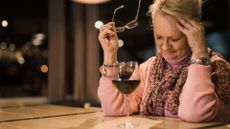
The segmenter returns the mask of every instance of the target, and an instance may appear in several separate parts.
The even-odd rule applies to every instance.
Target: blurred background
[[[87,102],[98,105],[97,91],[98,83],[100,75],[98,69],[103,59],[102,52],[97,38],[98,30],[95,25],[106,23],[111,21],[114,9],[122,4],[126,7],[119,11],[115,17],[115,21],[117,26],[125,24],[134,19],[138,4],[138,0],[113,0],[100,3],[88,4],[70,0],[22,0],[18,1],[14,0],[1,0],[0,5],[0,99],[9,98],[39,97],[43,98],[49,102],[56,103],[64,103],[81,104]],[[206,0],[203,5],[203,14],[202,21],[206,29],[206,38],[209,46],[222,54],[230,62],[230,4],[229,0]],[[152,0],[142,0],[140,9],[139,20],[139,26],[132,30],[128,30],[119,34],[119,38],[123,40],[124,46],[119,49],[119,60],[126,60],[130,59],[139,61],[141,63],[151,56],[155,55],[155,48],[154,44],[150,17],[147,15],[148,7],[152,2]]]

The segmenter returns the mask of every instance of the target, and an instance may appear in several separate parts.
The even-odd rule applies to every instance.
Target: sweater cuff
[[[189,77],[191,76],[197,78],[201,78],[198,80],[205,78],[211,78],[211,72],[212,68],[211,70],[211,65],[206,65],[208,66],[197,64],[191,64],[189,67],[188,71],[188,75]]]

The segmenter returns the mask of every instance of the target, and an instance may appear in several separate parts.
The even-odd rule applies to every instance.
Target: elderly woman
[[[150,4],[149,13],[151,14],[153,26],[153,32],[157,48],[159,52],[156,56],[150,58],[139,66],[139,70],[141,74],[141,82],[136,90],[129,96],[130,108],[130,112],[133,113],[139,112],[143,115],[148,115],[174,117],[182,119],[191,122],[197,122],[210,121],[210,120],[230,118],[230,114],[228,113],[230,101],[230,65],[221,55],[207,48],[205,38],[204,26],[200,22],[202,0],[156,0],[151,6]],[[113,63],[117,61],[118,39],[115,29],[115,24],[112,22],[101,27],[99,37],[98,37],[104,52],[104,64],[102,67],[103,75],[100,79],[98,94],[101,101],[102,108],[105,114],[111,116],[116,116],[125,115],[123,97],[122,93],[120,93],[112,83],[111,79]]]

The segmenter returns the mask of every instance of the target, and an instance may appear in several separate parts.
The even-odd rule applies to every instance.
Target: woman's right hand
[[[111,64],[117,61],[117,51],[119,47],[118,42],[118,38],[115,28],[115,23],[113,22],[111,22],[106,24],[102,26],[101,25],[100,32],[98,38],[102,47],[104,54],[104,63],[107,64]]]

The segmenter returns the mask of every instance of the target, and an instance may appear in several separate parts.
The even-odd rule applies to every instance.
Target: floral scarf
[[[145,115],[164,116],[165,110],[169,111],[171,114],[176,115],[178,114],[179,101],[179,97],[182,88],[185,83],[187,76],[188,72],[188,68],[191,63],[190,58],[191,60],[191,54],[181,61],[179,67],[175,69],[172,69],[162,56],[161,54],[158,54],[152,66],[150,74],[151,74],[149,79],[150,85],[147,90],[146,95],[141,105],[140,114]],[[212,80],[216,87],[216,92],[220,99],[225,103],[230,103],[230,67],[229,63],[225,61],[221,55],[217,53],[210,50],[209,53],[210,53],[212,70]]]

